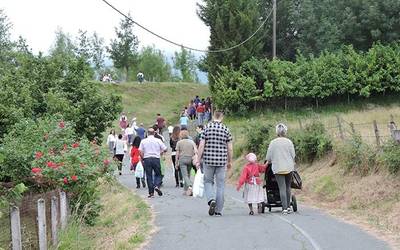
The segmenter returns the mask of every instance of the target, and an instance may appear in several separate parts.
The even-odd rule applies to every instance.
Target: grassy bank
[[[100,83],[104,92],[117,94],[122,96],[123,109],[127,114],[130,120],[135,114],[138,123],[142,122],[147,126],[152,125],[155,121],[157,112],[161,114],[174,125],[178,119],[179,113],[184,107],[188,105],[189,101],[197,95],[204,97],[210,96],[208,85],[189,83],[147,83],[139,85],[135,82],[128,82],[130,83],[116,84],[104,84]],[[115,127],[117,127],[117,123],[115,123]]]
[[[84,225],[77,217],[73,218],[69,224],[68,228],[61,234],[58,249],[137,249],[149,239],[148,236],[150,232],[152,219],[150,208],[147,203],[131,191],[120,184],[116,182],[111,184],[104,184],[100,186],[101,198],[101,203],[103,208],[96,224],[92,227]]]

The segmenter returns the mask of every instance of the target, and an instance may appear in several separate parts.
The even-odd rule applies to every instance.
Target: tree
[[[125,81],[128,81],[129,71],[130,68],[137,65],[138,59],[137,51],[139,42],[136,35],[134,35],[133,30],[133,24],[128,18],[122,19],[118,29],[116,26],[115,31],[118,38],[111,40],[110,48],[106,48],[110,54],[110,56],[114,63],[114,67],[121,69],[125,69],[126,77]]]
[[[11,43],[10,38],[10,30],[12,26],[3,10],[0,9],[0,52],[10,48]]]
[[[199,9],[198,14],[201,19],[210,29],[210,44],[209,49],[212,50],[230,47],[239,43],[248,38],[260,25],[263,20],[260,18],[262,10],[259,5],[257,0],[233,0],[229,1],[219,0],[204,0],[203,4],[199,4]],[[221,53],[208,53],[202,64],[202,69],[209,73],[209,82],[212,91],[213,89],[214,77],[219,73],[218,66],[227,66],[237,70],[243,62],[253,57],[259,58],[263,56],[264,37],[261,32],[255,35],[251,40],[235,49]]]
[[[99,76],[104,67],[104,60],[105,56],[104,51],[105,47],[104,46],[104,39],[100,37],[99,36],[96,32],[94,32],[90,40],[90,47],[92,58],[92,62],[94,66],[96,74]]]
[[[79,30],[78,31],[77,44],[75,49],[77,55],[87,59],[88,60],[90,60],[92,57],[91,52],[91,48],[90,39],[87,35],[87,31]]]
[[[170,64],[168,63],[164,54],[153,46],[147,46],[142,49],[139,54],[139,63],[136,72],[134,72],[135,76],[137,71],[143,72],[145,78],[151,81],[157,82],[170,81],[172,77],[171,68]]]
[[[196,72],[196,60],[193,54],[182,47],[180,52],[175,52],[173,59],[174,64],[174,68],[179,71],[180,75],[180,79],[184,82],[198,82],[198,78]]]
[[[69,57],[73,57],[75,55],[76,47],[73,42],[70,35],[68,33],[64,33],[62,29],[58,28],[56,31],[56,36],[55,41],[51,49],[50,50],[50,55],[53,56],[58,56],[61,58]]]

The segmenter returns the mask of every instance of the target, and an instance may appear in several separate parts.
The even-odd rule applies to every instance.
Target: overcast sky
[[[60,27],[66,32],[76,37],[78,29],[86,30],[90,33],[95,31],[104,38],[107,44],[114,35],[114,29],[119,23],[121,16],[109,7],[99,0],[0,0],[0,9],[3,9],[13,25],[12,34],[14,39],[20,35],[25,38],[35,53],[39,51],[47,52],[54,40],[56,28]],[[197,8],[196,3],[202,0],[107,0],[126,14],[130,12],[134,20],[154,31],[178,43],[201,49],[206,49],[209,43],[209,30],[199,18],[196,13]],[[140,41],[140,47],[153,44],[158,48],[169,53],[179,49],[149,34],[137,27],[135,31]]]

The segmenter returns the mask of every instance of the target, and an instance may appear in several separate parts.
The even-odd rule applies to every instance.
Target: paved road
[[[208,208],[205,199],[196,198],[184,196],[182,188],[175,188],[173,178],[172,169],[170,168],[166,171],[165,184],[163,188],[164,196],[149,200],[156,214],[155,222],[158,229],[146,249],[168,250],[193,249],[227,249],[231,250],[264,249],[288,249],[292,250],[301,249],[336,249],[340,250],[349,249],[355,250],[378,249],[389,249],[388,245],[356,227],[337,220],[317,210],[299,206],[299,212],[285,216],[281,215],[279,211],[253,216],[248,215],[247,206],[241,202],[240,194],[231,187],[227,187],[225,209],[222,217],[212,217],[208,215]],[[133,175],[129,173],[129,169],[124,169],[123,174],[118,180],[128,187],[134,189],[135,183]],[[141,189],[136,192],[146,199],[147,190]]]

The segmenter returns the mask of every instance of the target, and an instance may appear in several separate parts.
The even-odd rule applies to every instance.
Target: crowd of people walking
[[[126,115],[122,113],[118,123],[121,131],[117,136],[114,129],[110,131],[107,142],[110,153],[118,163],[118,173],[122,175],[122,166],[124,157],[130,157],[130,170],[135,172],[136,188],[148,188],[148,198],[153,198],[155,193],[162,197],[162,187],[166,163],[167,143],[171,150],[171,162],[173,169],[176,188],[183,188],[183,195],[193,196],[193,183],[190,177],[199,170],[204,174],[204,193],[207,200],[209,216],[222,216],[224,204],[224,196],[226,173],[232,167],[233,155],[233,139],[230,130],[223,122],[224,116],[223,112],[213,109],[211,98],[202,99],[198,95],[181,110],[179,119],[174,127],[173,123],[167,127],[167,121],[161,114],[157,114],[153,125],[145,129],[143,123],[137,126],[136,117],[132,117],[130,124]],[[244,185],[244,200],[248,205],[250,215],[254,215],[253,204],[257,204],[258,212],[261,212],[261,205],[265,200],[265,194],[263,188],[262,174],[267,171],[268,166],[272,164],[272,170],[276,177],[282,202],[282,209],[284,214],[290,213],[291,181],[295,155],[293,143],[286,137],[287,127],[283,124],[278,124],[276,128],[277,138],[270,143],[264,164],[258,163],[256,154],[250,152],[245,156],[247,163],[243,169],[237,185],[237,191]],[[169,144],[165,139],[163,135],[168,132],[169,136]],[[189,134],[191,130],[193,137]]]

